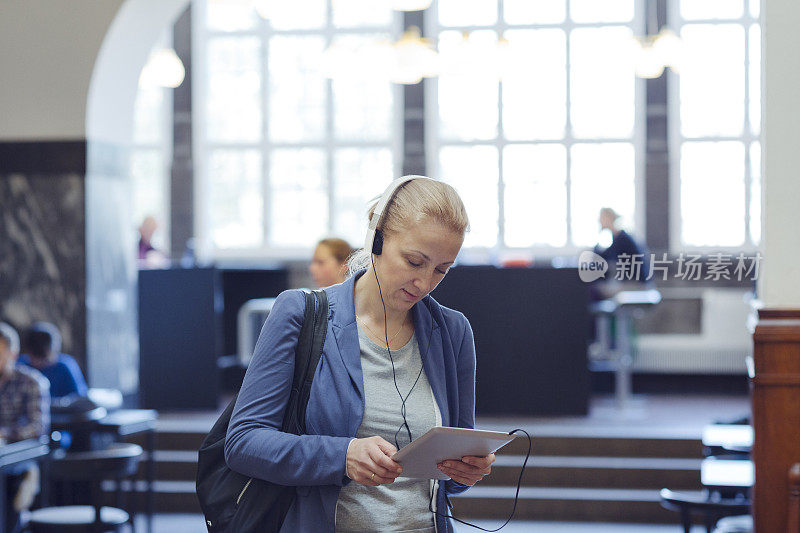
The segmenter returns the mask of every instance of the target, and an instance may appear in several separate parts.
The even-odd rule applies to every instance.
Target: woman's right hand
[[[349,443],[346,458],[346,473],[349,478],[361,484],[369,486],[377,486],[392,483],[402,472],[402,466],[390,458],[398,451],[394,446],[379,436],[375,436],[367,438],[355,439]]]

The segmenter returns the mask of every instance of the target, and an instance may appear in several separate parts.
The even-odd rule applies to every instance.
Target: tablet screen
[[[449,478],[437,469],[437,464],[446,459],[459,460],[465,456],[484,456],[494,452],[515,439],[515,435],[501,432],[449,427],[434,427],[426,433],[404,447],[393,456],[393,460],[403,465],[403,472],[400,477],[444,480]]]

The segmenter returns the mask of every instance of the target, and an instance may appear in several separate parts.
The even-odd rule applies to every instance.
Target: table
[[[18,442],[0,445],[0,527],[4,527],[7,510],[5,507],[6,501],[5,487],[6,481],[6,475],[14,471],[15,468],[25,463],[37,460],[42,457],[46,456],[49,452],[48,437],[41,437],[23,440]]]
[[[145,505],[145,513],[147,518],[148,532],[152,532],[152,526],[154,507],[155,456],[156,436],[155,428],[158,415],[157,411],[148,409],[121,409],[107,413],[103,416],[90,421],[85,420],[86,416],[78,422],[82,431],[111,434],[119,440],[141,433],[146,433],[145,449],[147,453],[146,474],[147,487]],[[72,430],[73,427],[67,417],[60,416],[51,420],[51,430]]]
[[[735,452],[748,453],[752,447],[754,435],[752,426],[743,424],[712,424],[705,427],[702,434],[702,442],[704,446],[711,448],[716,447]]]
[[[717,457],[708,457],[701,462],[701,484],[713,493],[717,493],[724,497],[747,497],[749,490],[754,485],[755,471],[753,462],[747,459],[725,459]]]

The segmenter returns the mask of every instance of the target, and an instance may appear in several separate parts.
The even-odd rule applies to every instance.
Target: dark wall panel
[[[576,269],[515,268],[496,268],[489,266],[454,267],[432,295],[442,304],[463,312],[470,322],[474,332],[477,358],[476,410],[480,415],[578,415],[587,413],[590,385],[586,354],[590,322],[587,309],[588,293],[586,284],[580,281]]]

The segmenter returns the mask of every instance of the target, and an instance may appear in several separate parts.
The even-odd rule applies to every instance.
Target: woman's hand
[[[438,464],[439,470],[448,476],[453,480],[465,485],[472,486],[491,472],[491,465],[495,460],[495,455],[492,453],[484,457],[474,456],[466,456],[459,460],[446,460]]]
[[[402,466],[390,458],[398,451],[394,446],[379,436],[368,437],[370,438],[355,439],[349,443],[346,458],[346,473],[349,478],[361,484],[369,486],[377,486],[392,483],[402,471]]]

